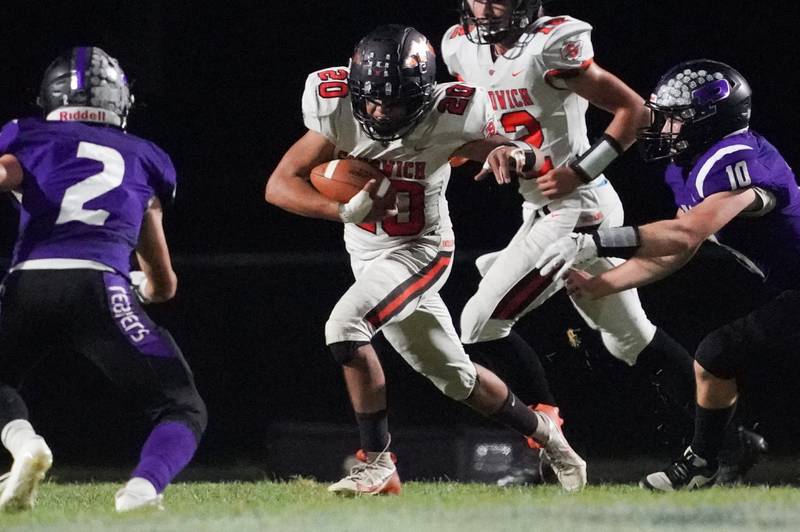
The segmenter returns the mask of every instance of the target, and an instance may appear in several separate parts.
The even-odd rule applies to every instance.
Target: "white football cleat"
[[[395,466],[396,458],[393,453],[387,451],[381,452],[366,452],[359,450],[356,454],[358,463],[352,467],[350,473],[342,479],[328,487],[328,491],[342,496],[377,495],[383,494],[390,495],[399,495],[402,491],[400,479]]]
[[[158,494],[152,483],[145,479],[137,477],[133,477],[125,485],[115,493],[115,508],[117,512],[125,512],[142,509],[147,509],[164,510],[163,503],[163,494]]]
[[[534,413],[539,417],[539,423],[546,423],[548,436],[546,441],[538,441],[543,449],[542,454],[556,475],[563,489],[568,492],[580,491],[587,483],[586,463],[571,447],[559,427],[550,415],[538,411]]]
[[[31,509],[34,505],[38,487],[52,465],[53,458],[52,453],[43,438],[37,436],[28,441],[19,451],[15,458],[10,472],[0,480],[0,511],[15,512]]]

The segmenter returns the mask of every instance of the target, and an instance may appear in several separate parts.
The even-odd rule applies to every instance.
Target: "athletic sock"
[[[735,404],[730,407],[719,409],[706,409],[697,404],[695,420],[695,433],[691,445],[692,451],[697,455],[707,460],[710,467],[716,468],[718,464],[718,455],[723,443],[728,425],[733,416],[735,409]]]
[[[489,418],[505,425],[520,433],[523,437],[528,437],[535,433],[539,424],[539,420],[536,414],[532,411],[509,389],[507,397],[500,409],[495,413],[489,416]]]
[[[692,406],[695,401],[695,388],[693,358],[685,348],[660,328],[657,328],[655,335],[651,341],[638,356],[637,364],[646,369],[654,376],[664,396],[668,399],[672,406],[681,409],[688,417],[692,417],[694,413]]]
[[[157,493],[161,493],[172,480],[190,461],[197,447],[198,442],[192,430],[186,425],[180,422],[168,421],[158,425],[152,430],[142,449],[139,463],[134,470],[131,477],[139,477],[148,481],[155,487]]]
[[[359,429],[362,450],[366,452],[380,452],[386,449],[390,440],[388,429],[388,413],[386,409],[372,413],[355,413]]]

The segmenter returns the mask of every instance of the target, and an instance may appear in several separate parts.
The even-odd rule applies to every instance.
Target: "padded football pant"
[[[534,266],[547,246],[559,238],[577,230],[592,230],[602,227],[622,226],[624,214],[619,198],[607,180],[603,179],[598,186],[581,188],[537,211],[524,206],[522,225],[504,250],[479,257],[476,264],[483,277],[477,291],[465,306],[461,316],[462,341],[467,344],[489,341],[505,337],[518,320],[543,303],[563,286],[563,280],[540,276]],[[653,339],[656,329],[643,310],[636,290],[632,289],[591,301],[587,298],[571,299],[578,312],[590,327],[600,332],[603,343],[612,355],[630,365],[635,364],[638,355]],[[595,275],[621,264],[619,259],[599,258],[580,267]]]
[[[68,349],[83,354],[128,395],[147,414],[154,424],[172,421],[184,423],[199,440],[206,427],[207,419],[206,408],[196,389],[193,376],[179,348],[167,331],[153,323],[140,306],[126,279],[119,274],[83,269],[68,270],[25,270],[9,273],[0,289],[0,381],[12,386],[19,385],[27,372],[45,356],[58,356],[59,349]],[[0,428],[9,420],[3,417],[15,414],[0,412]]]
[[[470,395],[475,384],[476,372],[459,339],[450,314],[438,292],[448,278],[451,269],[454,248],[452,238],[428,235],[384,252],[368,260],[351,257],[351,264],[356,280],[334,307],[325,329],[327,345],[347,341],[368,342],[380,329],[392,346],[414,369],[428,378],[444,394],[456,400],[464,400]]]

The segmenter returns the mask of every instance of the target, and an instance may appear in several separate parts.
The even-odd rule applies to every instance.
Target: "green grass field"
[[[800,489],[784,487],[755,487],[715,488],[695,493],[655,494],[647,493],[632,485],[593,486],[578,494],[567,495],[554,486],[499,488],[488,485],[449,483],[405,483],[403,496],[343,499],[327,494],[324,484],[302,479],[289,482],[178,483],[168,488],[165,497],[166,511],[146,511],[117,516],[113,510],[113,494],[120,485],[107,483],[79,484],[44,483],[40,492],[37,507],[30,513],[0,516],[0,531],[41,530],[90,532],[111,530],[142,531],[314,531],[338,530],[387,532],[454,531],[525,531],[544,530],[565,531],[720,530],[797,530],[800,522]]]

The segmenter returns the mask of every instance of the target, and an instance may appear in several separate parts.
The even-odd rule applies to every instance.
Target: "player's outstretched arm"
[[[177,289],[177,276],[173,270],[162,222],[163,216],[162,206],[158,198],[154,198],[151,204],[145,212],[136,251],[139,264],[148,281],[144,285],[142,295],[146,301],[156,303],[166,301],[174,297]]]
[[[23,171],[19,162],[15,156],[10,154],[5,154],[0,157],[0,191],[6,192],[18,189],[22,182],[23,176]]]
[[[313,188],[309,182],[309,175],[315,166],[334,159],[335,147],[326,137],[315,131],[310,130],[289,148],[267,181],[265,196],[266,201],[287,211],[299,215],[336,221],[341,221],[339,213],[339,203],[322,195]]]
[[[521,141],[512,141],[500,135],[493,135],[484,139],[476,140],[465,144],[457,150],[452,156],[467,159],[484,163],[482,169],[473,179],[481,180],[491,173],[499,184],[509,184],[514,175],[540,171],[544,161],[544,157],[538,149]]]

